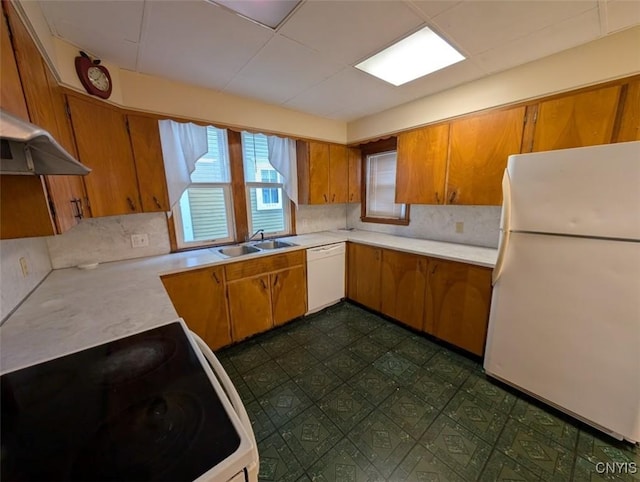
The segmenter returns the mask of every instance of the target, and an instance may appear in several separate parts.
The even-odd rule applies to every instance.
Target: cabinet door
[[[544,101],[539,104],[538,113],[534,134],[533,151],[543,151],[611,143],[621,86],[613,86],[604,88]]]
[[[427,257],[385,249],[382,253],[381,276],[381,312],[417,330],[423,330],[423,311],[425,295]]]
[[[0,25],[0,63],[2,74],[2,80],[0,83],[0,107],[6,111],[13,114],[22,119],[28,121],[29,117],[23,90],[9,33],[8,21],[3,13]]]
[[[269,274],[255,277],[242,279],[227,283],[227,288],[233,341],[239,341],[250,336],[269,330],[273,325],[271,307],[271,295]]]
[[[508,156],[520,152],[522,142],[525,107],[519,107],[475,116],[452,122],[450,132],[450,153],[448,169],[448,177],[445,202],[449,204],[478,205],[500,205],[502,201],[502,179]]]
[[[307,308],[307,295],[306,272],[304,266],[300,266],[270,274],[270,279],[272,294],[272,309],[274,325],[277,326],[293,319],[305,315]]]
[[[93,216],[107,216],[136,213],[141,211],[135,166],[124,115],[117,109],[106,104],[86,98],[73,95],[67,96],[80,161],[92,169],[91,173],[84,178]]]
[[[159,129],[157,118],[135,115],[127,115],[127,119],[132,148],[134,157],[143,212],[161,212],[170,210]]]
[[[362,166],[361,153],[360,149],[354,148],[348,148],[348,170],[349,174],[348,187],[349,189],[348,202],[353,203],[361,202],[361,170]]]
[[[381,303],[380,297],[381,293],[381,249],[360,244],[348,243],[348,297],[357,302],[372,309],[379,311]]]
[[[231,331],[228,317],[223,268],[215,267],[170,275],[162,277],[162,281],[177,312],[185,321],[189,328],[197,334],[208,344],[211,349],[215,350],[231,343]]]
[[[449,132],[449,124],[430,126],[398,135],[397,152],[396,192],[395,203],[422,204],[443,204],[447,163]]]
[[[425,326],[426,331],[443,340],[477,355],[483,355],[486,335],[491,297],[491,269],[448,261],[430,259],[428,272]]]
[[[331,144],[329,147],[329,172],[330,176],[329,181],[330,196],[329,201],[332,203],[345,203],[348,201],[349,189],[348,183],[349,177],[349,169],[348,152],[346,146]]]
[[[616,137],[615,142],[623,142],[640,140],[640,80],[637,80],[627,85],[625,98],[622,107],[622,113],[619,130]]]
[[[309,152],[309,204],[324,204],[330,202],[329,193],[329,145],[325,143],[310,142],[308,146]]]
[[[14,175],[0,175],[0,239],[9,239],[55,235],[54,226],[44,190],[42,177],[38,176]]]

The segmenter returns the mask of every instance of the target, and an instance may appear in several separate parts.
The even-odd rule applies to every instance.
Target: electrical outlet
[[[148,234],[134,234],[132,235],[131,236],[131,243],[133,248],[138,248],[145,247],[149,246],[149,241]]]
[[[464,231],[464,222],[456,222],[455,225],[455,232],[458,233],[463,233]]]
[[[24,277],[28,276],[29,272],[28,268],[27,259],[24,257],[20,257],[19,261],[20,263],[22,273],[23,277]]]

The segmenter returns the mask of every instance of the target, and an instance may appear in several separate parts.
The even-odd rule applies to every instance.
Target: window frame
[[[363,173],[361,181],[361,214],[360,221],[370,223],[407,226],[410,224],[410,204],[400,203],[398,204],[405,204],[405,210],[403,218],[389,218],[373,217],[367,216],[367,203],[368,167],[368,160],[369,156],[390,152],[397,152],[397,137],[390,138],[376,141],[360,145],[361,155],[361,172]]]

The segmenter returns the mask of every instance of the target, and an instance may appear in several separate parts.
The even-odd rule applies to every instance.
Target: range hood
[[[25,121],[5,111],[0,108],[0,137],[1,147],[0,174],[41,175],[85,175],[92,171],[72,157],[47,131],[35,125]]]

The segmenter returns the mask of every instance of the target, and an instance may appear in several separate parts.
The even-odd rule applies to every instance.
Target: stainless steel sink
[[[243,245],[237,245],[235,246],[229,246],[216,249],[222,255],[228,257],[235,257],[253,253],[257,253],[261,250],[253,246]]]
[[[294,246],[294,244],[288,242],[277,240],[269,240],[254,244],[253,246],[263,250],[268,250],[289,247]]]

